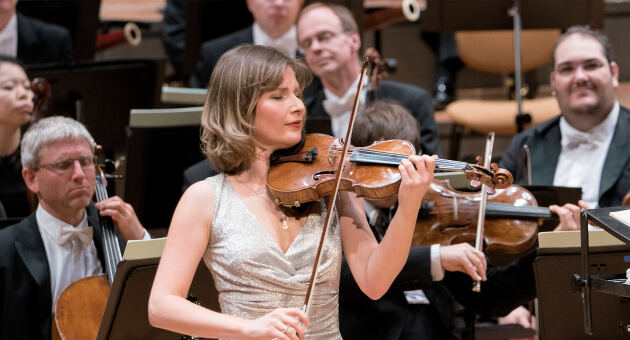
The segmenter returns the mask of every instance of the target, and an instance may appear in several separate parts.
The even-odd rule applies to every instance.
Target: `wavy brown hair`
[[[310,81],[312,76],[307,66],[287,57],[274,48],[246,44],[238,46],[225,53],[219,60],[212,74],[202,115],[202,128],[201,137],[202,149],[213,165],[216,170],[230,174],[237,174],[249,168],[256,150],[256,144],[253,137],[253,126],[257,102],[264,93],[274,90],[282,83],[286,68],[291,66],[300,85],[300,92]]]

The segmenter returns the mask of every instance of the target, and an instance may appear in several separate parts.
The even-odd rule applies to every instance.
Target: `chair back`
[[[512,30],[493,30],[489,31],[457,31],[455,37],[459,56],[467,66],[486,72],[497,73],[514,72],[514,35]],[[543,66],[550,61],[555,43],[560,36],[560,30],[554,29],[531,29],[521,31],[521,67],[524,72]]]

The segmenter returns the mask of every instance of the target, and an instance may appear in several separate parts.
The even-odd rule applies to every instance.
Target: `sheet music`
[[[161,257],[162,252],[166,239],[166,237],[162,238],[147,240],[131,240],[127,243],[123,257],[123,260],[132,260],[148,258],[152,258]]]
[[[610,212],[609,215],[614,218],[623,223],[627,226],[630,227],[630,209],[625,209],[627,210],[622,210]]]

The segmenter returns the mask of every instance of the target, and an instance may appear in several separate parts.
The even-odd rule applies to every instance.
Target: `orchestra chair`
[[[202,106],[194,107],[158,109],[134,109],[130,111],[129,122],[126,144],[127,158],[125,173],[124,196],[126,201],[133,206],[139,219],[147,229],[159,229],[157,233],[168,228],[173,213],[182,193],[183,170],[205,158],[201,151],[200,142],[200,126]]]
[[[203,105],[205,101],[207,93],[207,89],[189,88],[174,87],[163,85],[161,91],[161,102],[165,104],[190,106],[193,105]]]
[[[453,133],[451,138],[450,157],[456,159],[459,153],[459,148],[462,134],[466,129],[477,133],[484,134],[493,131],[498,134],[505,135],[514,135],[517,131],[516,119],[517,111],[517,100],[509,100],[459,99],[448,105],[444,110],[454,123]],[[478,70],[486,72],[505,74],[514,72],[514,39],[512,30],[493,30],[491,31],[458,31],[455,35],[458,53],[465,65]],[[554,45],[560,34],[560,30],[555,29],[549,30],[530,29],[521,31],[521,68],[523,72],[530,71],[547,64],[550,60]],[[524,128],[541,123],[560,113],[555,97],[549,97],[522,99],[522,112],[531,115],[531,121]]]

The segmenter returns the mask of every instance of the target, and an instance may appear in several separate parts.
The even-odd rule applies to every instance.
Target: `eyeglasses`
[[[595,58],[594,60],[588,60],[584,62],[580,63],[567,63],[559,65],[555,68],[555,72],[561,75],[567,76],[572,74],[578,70],[581,66],[583,72],[589,72],[594,71],[601,68],[607,64]]]
[[[95,164],[95,160],[93,156],[82,156],[82,157],[63,159],[52,163],[42,164],[37,167],[36,170],[43,168],[48,169],[54,172],[61,174],[67,173],[73,170],[75,162],[78,161],[83,171],[89,170],[93,168]]]
[[[317,34],[311,38],[307,38],[299,42],[300,48],[304,51],[310,50],[314,41],[316,41],[320,44],[326,44],[331,42],[335,38],[342,34],[346,34],[348,32],[344,31],[337,33],[328,31],[324,31]]]

